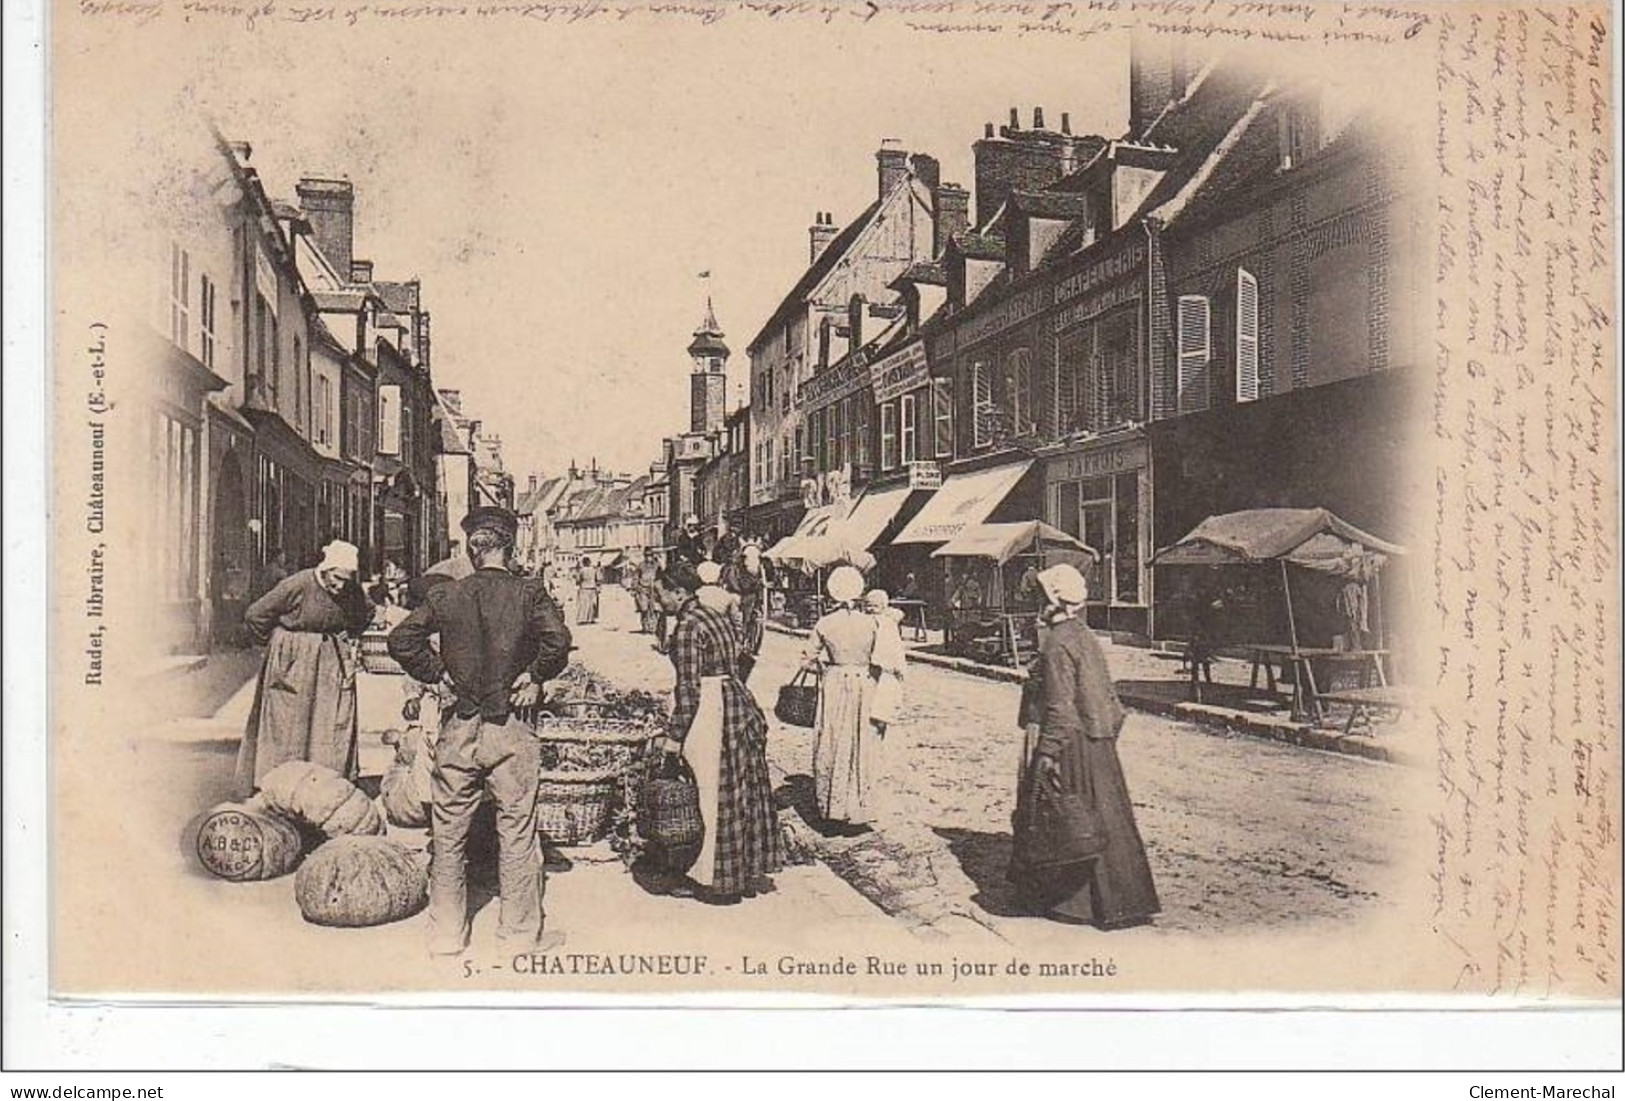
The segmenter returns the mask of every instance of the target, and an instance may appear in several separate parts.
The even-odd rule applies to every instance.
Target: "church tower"
[[[692,361],[691,380],[691,412],[690,433],[708,435],[722,431],[724,426],[726,386],[726,363],[730,354],[708,296],[705,318],[687,349]]]

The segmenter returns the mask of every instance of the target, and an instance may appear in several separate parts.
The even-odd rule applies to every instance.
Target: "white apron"
[[[720,779],[725,710],[723,689],[727,678],[722,676],[701,677],[698,707],[683,746],[683,754],[694,774],[701,816],[705,825],[705,835],[701,851],[690,873],[692,879],[703,886],[712,886],[715,876],[718,812],[720,800]]]

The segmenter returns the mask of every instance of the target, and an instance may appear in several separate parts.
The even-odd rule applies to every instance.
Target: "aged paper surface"
[[[51,40],[54,345],[52,988],[60,995],[262,996],[693,993],[1084,997],[1157,993],[1493,995],[1510,1003],[1619,999],[1620,793],[1613,89],[1610,13],[1602,4],[945,3],[325,3],[81,0],[56,6]],[[764,894],[726,906],[648,894],[604,841],[552,847],[545,925],[567,939],[535,953],[499,949],[491,883],[465,955],[431,958],[423,913],[371,928],[327,928],[301,918],[299,874],[233,883],[242,829],[214,823],[226,856],[199,857],[204,813],[224,801],[265,651],[242,645],[244,607],[334,537],[363,544],[362,574],[422,571],[447,552],[484,486],[478,440],[502,437],[510,505],[592,459],[641,477],[668,439],[718,442],[684,428],[748,400],[750,431],[820,391],[770,392],[764,337],[818,245],[841,249],[876,190],[894,165],[924,197],[905,217],[940,215],[949,178],[969,191],[962,234],[926,286],[961,311],[947,370],[977,403],[974,343],[1033,322],[1043,363],[1088,363],[1090,416],[1076,457],[1064,452],[1062,398],[1033,420],[1037,506],[1021,515],[1119,545],[1097,627],[1130,713],[1120,739],[1124,774],[1161,903],[1150,924],[1110,931],[1023,914],[1006,879],[1021,737],[1016,685],[912,659],[878,786],[895,800],[869,833],[809,829],[796,789],[813,768],[812,731],[769,718],[767,757],[797,862]],[[1242,453],[1228,509],[1326,506],[1375,494],[1388,558],[1379,662],[1392,683],[1359,728],[1330,684],[1320,722],[1236,718],[1189,702],[1184,674],[1151,650],[1163,573],[1146,560],[1193,528],[1176,496]],[[555,559],[581,661],[622,691],[671,692],[672,674],[616,584],[604,585],[601,621],[578,625],[564,554]],[[782,330],[841,390],[844,349],[911,322],[895,291],[816,332]],[[357,689],[361,788],[376,795],[406,678],[363,664]],[[1044,181],[972,160],[1012,102],[1011,147],[1033,130],[1077,157]],[[708,298],[733,352],[721,390],[688,379]],[[768,712],[804,643],[772,629],[750,687]],[[913,405],[866,421],[879,462],[921,444]],[[918,369],[905,358],[852,367],[857,393],[882,402]],[[748,505],[804,472],[747,449]],[[1103,315],[1135,302],[1122,370]],[[1134,469],[1101,512],[1074,487]],[[1107,191],[1053,190],[1099,155]],[[1246,637],[1232,632],[1216,663],[1248,680]],[[334,247],[335,195],[356,210],[348,256]],[[389,413],[432,366],[419,421]],[[941,495],[979,467],[946,447]],[[1294,681],[1361,647],[1340,634]],[[1313,407],[1320,383],[1370,396]],[[1119,424],[1100,380],[1127,377]],[[568,545],[616,565],[577,523]],[[390,837],[421,855],[424,833],[390,825]],[[1287,421],[1331,417],[1314,441]],[[368,402],[352,418],[351,375]]]

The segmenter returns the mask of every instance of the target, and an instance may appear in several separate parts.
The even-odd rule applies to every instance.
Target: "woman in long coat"
[[[1117,928],[1147,923],[1160,906],[1117,753],[1116,738],[1125,718],[1098,643],[1081,616],[1087,593],[1085,578],[1072,566],[1062,565],[1045,570],[1038,579],[1048,605],[1049,628],[1037,664],[1023,691],[1021,722],[1028,733],[1018,783],[1014,849],[1009,874],[1026,909],[1058,921]],[[1078,797],[1074,804],[1092,812],[1093,845],[1077,844],[1077,850],[1097,849],[1097,855],[1060,864],[1035,824],[1037,811],[1067,795]]]
[[[819,619],[812,630],[803,658],[803,669],[820,671],[814,747],[813,778],[819,812],[827,822],[857,826],[867,824],[872,818],[875,779],[879,769],[879,739],[869,720],[873,686],[870,671],[874,658],[877,633],[875,620],[857,605],[864,589],[863,577],[855,567],[842,566],[831,572],[825,590],[838,607]]]
[[[236,766],[234,788],[239,798],[248,797],[272,768],[289,761],[303,760],[321,764],[353,780],[358,774],[356,687],[356,645],[374,615],[374,608],[357,583],[358,549],[346,542],[329,543],[319,566],[291,573],[245,611],[245,624],[256,638],[268,644]]]
[[[703,901],[727,904],[765,888],[764,879],[783,868],[782,843],[773,802],[766,755],[767,720],[739,672],[739,633],[728,615],[702,605],[678,577],[663,570],[656,577],[656,595],[675,622],[670,635],[670,655],[675,671],[674,706],[667,735],[657,741],[658,750],[682,754],[694,772],[705,829],[704,845],[688,874]],[[662,889],[669,893],[688,893],[674,881],[682,869],[666,869]]]

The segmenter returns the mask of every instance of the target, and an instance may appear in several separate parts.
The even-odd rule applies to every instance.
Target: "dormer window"
[[[1278,116],[1278,123],[1281,171],[1288,171],[1305,163],[1320,147],[1320,124],[1318,103],[1312,100],[1293,100],[1284,105]]]

